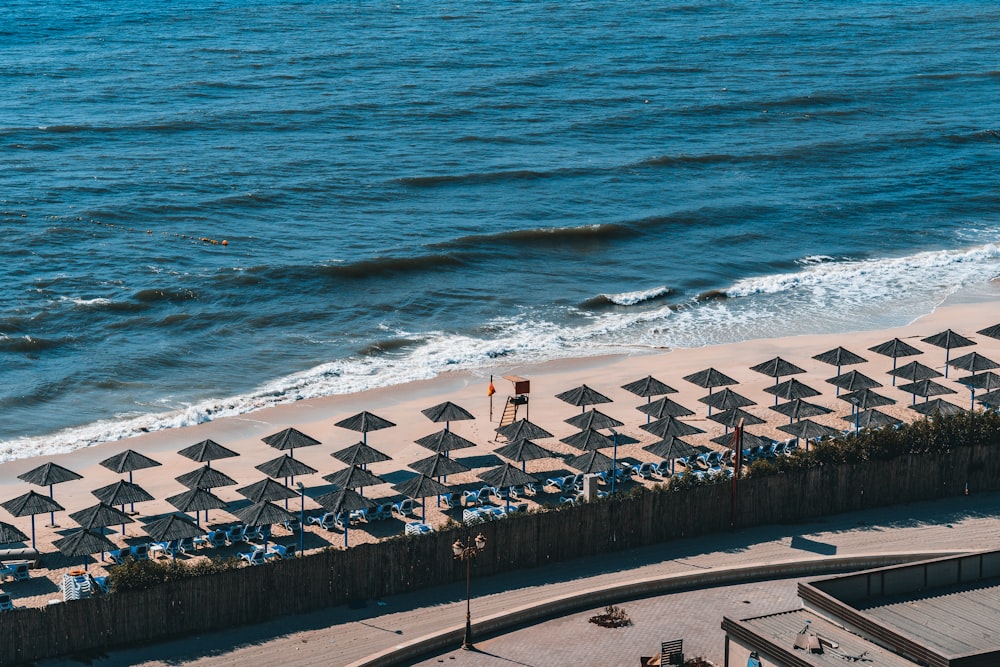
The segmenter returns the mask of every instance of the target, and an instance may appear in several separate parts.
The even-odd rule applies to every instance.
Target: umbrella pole
[[[613,436],[613,456],[612,475],[611,494],[613,495],[615,492],[615,484],[617,477],[617,435],[618,435],[616,431],[612,430]]]
[[[345,522],[344,535],[344,547],[347,548],[348,546],[348,526],[350,519],[349,514],[348,517],[346,524]]]
[[[948,373],[949,367],[948,368],[950,352],[950,348],[946,348],[945,372],[944,375],[945,379],[949,378],[948,377]]]
[[[54,510],[50,514],[50,525],[47,527],[58,527],[54,520]],[[53,489],[53,485],[50,484],[50,498],[54,503]]]
[[[31,516],[32,538],[32,548],[37,550],[35,539],[35,516],[33,513]]]

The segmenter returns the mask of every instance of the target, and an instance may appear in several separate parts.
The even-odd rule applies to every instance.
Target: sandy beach
[[[909,422],[922,416],[909,409],[912,395],[891,386],[893,359],[867,350],[896,336],[923,351],[922,355],[899,359],[899,365],[915,360],[944,372],[946,351],[920,340],[949,328],[973,340],[977,345],[950,350],[952,359],[973,351],[1000,361],[1000,341],[975,333],[1000,321],[1000,302],[943,306],[907,326],[889,330],[746,341],[729,345],[678,350],[637,351],[633,354],[552,362],[528,367],[495,367],[492,422],[487,374],[453,373],[430,380],[356,394],[303,401],[186,428],[160,431],[130,439],[93,446],[62,455],[15,460],[0,465],[0,499],[7,500],[33,490],[47,494],[49,489],[31,486],[17,476],[50,460],[83,475],[83,479],[55,486],[54,497],[68,511],[56,513],[57,528],[48,527],[48,514],[35,517],[38,546],[54,580],[73,563],[52,554],[51,542],[76,527],[66,514],[97,503],[90,491],[121,479],[98,462],[127,449],[134,449],[160,462],[163,466],[136,471],[133,480],[157,499],[136,506],[137,522],[126,529],[128,544],[146,540],[140,526],[152,517],[175,511],[164,499],[187,490],[173,478],[200,466],[175,452],[208,438],[240,453],[239,457],[216,461],[213,465],[240,484],[213,490],[223,501],[246,501],[235,490],[265,477],[253,467],[283,454],[261,442],[261,438],[291,425],[321,441],[321,445],[295,450],[295,457],[320,471],[299,478],[314,496],[332,489],[320,477],[346,467],[329,455],[361,440],[361,434],[334,426],[335,422],[365,410],[396,423],[395,427],[368,433],[367,443],[392,457],[391,461],[371,465],[369,470],[396,483],[413,474],[406,465],[432,454],[413,442],[444,427],[427,419],[420,410],[450,400],[472,412],[476,420],[451,423],[451,430],[478,444],[476,448],[453,452],[453,457],[480,471],[504,462],[492,452],[501,444],[492,440],[512,385],[501,376],[518,374],[531,382],[526,416],[555,435],[537,443],[561,454],[580,453],[559,441],[577,430],[563,421],[582,410],[557,399],[554,395],[585,383],[614,401],[595,408],[626,423],[618,431],[638,439],[641,444],[619,447],[619,460],[658,461],[640,448],[657,439],[640,428],[647,418],[635,408],[647,401],[622,389],[622,385],[650,374],[678,391],[669,397],[697,413],[685,420],[707,432],[683,438],[690,443],[722,449],[709,440],[723,433],[725,427],[707,418],[707,406],[697,400],[709,392],[681,378],[712,366],[740,383],[731,388],[757,403],[746,410],[768,421],[747,431],[783,440],[789,436],[776,428],[789,420],[771,409],[775,398],[763,390],[776,381],[749,368],[778,355],[806,370],[794,377],[823,393],[807,400],[835,410],[814,420],[843,430],[851,426],[841,418],[850,413],[850,404],[836,398],[835,387],[825,381],[836,374],[836,368],[811,357],[841,345],[868,361],[841,370],[857,370],[884,384],[876,391],[898,402],[881,410]],[[19,605],[39,604],[54,597],[52,589],[38,589],[29,581],[4,585]],[[401,531],[402,523],[396,520],[350,530],[351,545]],[[970,393],[955,380],[968,374],[955,368],[938,381],[958,392],[943,398],[965,408],[970,406]],[[342,534],[312,527],[309,546],[342,545]],[[529,472],[567,469],[560,459],[545,459],[528,463]],[[365,490],[370,498],[400,498],[388,483]],[[428,503],[427,523],[438,524],[445,519],[431,498]],[[4,511],[3,520],[30,533],[29,517],[14,518]],[[234,521],[227,512],[212,510],[209,524],[228,524]],[[448,478],[449,484],[474,484],[476,471]],[[125,543],[117,528],[108,537],[120,544]],[[307,498],[306,511],[316,513],[319,505]],[[293,542],[287,533],[276,531],[278,541]],[[89,565],[93,574],[101,574],[103,562]],[[554,496],[546,494],[538,499],[550,503]],[[292,500],[291,509],[298,511],[298,500]],[[446,515],[461,519],[460,510]]]

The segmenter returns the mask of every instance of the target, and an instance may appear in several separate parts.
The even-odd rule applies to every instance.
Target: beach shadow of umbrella
[[[201,463],[205,463],[210,466],[211,461],[239,456],[239,453],[229,449],[210,439],[207,439],[178,451],[178,454],[194,461]]]
[[[558,394],[554,397],[572,405],[581,407],[581,412],[585,411],[586,406],[609,403],[613,400],[584,384],[580,386]]]
[[[90,556],[96,553],[102,553],[116,549],[116,545],[104,535],[96,531],[81,528],[60,539],[54,541],[53,545],[65,556],[70,557]],[[83,563],[85,570],[90,563],[85,560]]]
[[[908,356],[923,354],[922,351],[897,338],[891,340],[869,348],[869,350],[893,359],[893,370],[896,370],[898,358]],[[892,384],[895,386],[895,377]]]
[[[948,378],[948,370],[950,351],[951,349],[975,345],[975,342],[949,329],[931,336],[922,339],[921,341],[946,349],[945,368],[944,378]]]
[[[379,430],[396,426],[397,424],[366,411],[363,411],[336,423],[335,426],[362,433],[363,435],[363,444],[367,444],[367,432]]]
[[[60,465],[53,462],[48,462],[18,476],[19,479],[38,486],[48,486],[50,491],[49,498],[54,500],[53,485],[76,480],[82,479],[81,475]],[[50,516],[50,528],[59,527],[55,524],[53,511]]]
[[[65,510],[59,503],[48,497],[29,490],[28,493],[10,500],[0,503],[9,513],[16,517],[31,516],[31,538],[32,548],[36,550],[35,515]]]

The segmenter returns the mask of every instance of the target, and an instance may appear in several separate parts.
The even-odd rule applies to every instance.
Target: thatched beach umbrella
[[[270,435],[260,438],[264,443],[280,451],[288,451],[290,456],[294,457],[294,450],[297,448],[320,445],[320,441],[294,428],[290,427]]]
[[[624,422],[609,416],[595,409],[591,409],[563,421],[582,430],[589,429],[597,430],[618,427],[624,425]]]
[[[206,465],[174,478],[184,486],[190,489],[198,488],[210,490],[218,487],[231,486],[237,484],[236,481],[224,473]]]
[[[820,354],[813,356],[812,358],[827,364],[836,366],[837,370],[837,375],[841,375],[841,367],[844,365],[852,365],[860,363],[866,363],[866,359],[842,347],[838,347]]]
[[[922,351],[904,342],[898,338],[894,339],[872,347],[868,349],[884,356],[893,357],[893,370],[896,370],[898,358],[908,356],[923,354]],[[893,380],[893,386],[895,386],[895,377]]]
[[[837,397],[841,400],[848,402],[852,404],[852,413],[858,410],[865,410],[870,408],[879,407],[895,404],[895,400],[877,393],[869,389],[862,389]]]
[[[362,510],[370,510],[376,507],[376,503],[366,498],[349,488],[343,488],[337,491],[321,495],[314,499],[325,511],[345,515],[343,523],[344,529],[344,546],[348,547],[348,533],[350,522],[350,512]]]
[[[974,374],[984,371],[989,371],[1000,367],[998,363],[981,355],[976,352],[972,352],[945,363],[956,368],[962,369]],[[948,377],[946,372],[945,377]]]
[[[245,507],[228,511],[246,526],[250,527],[269,526],[279,523],[294,521],[296,518],[294,514],[266,500],[262,500]],[[269,540],[265,532],[264,545],[265,551]]]
[[[898,378],[906,379],[912,382],[927,379],[942,377],[942,373],[917,361],[913,361],[888,372],[888,374]]]
[[[54,500],[53,489],[53,485],[75,480],[82,479],[81,475],[58,464],[52,462],[48,462],[18,476],[19,479],[38,486],[48,486],[50,493],[49,497]],[[58,527],[54,521],[54,511],[50,516],[50,523],[49,527]]]
[[[202,488],[194,487],[185,492],[166,498],[167,502],[182,512],[194,512],[195,516],[195,520],[200,526],[199,517],[200,511],[205,511],[207,520],[208,511],[212,509],[222,509],[226,508],[227,504],[209,491]]]
[[[868,409],[859,411],[853,415],[849,415],[841,417],[844,421],[852,422],[855,426],[855,433],[859,432],[860,428],[880,428],[886,426],[893,426],[903,423],[898,419],[880,411],[875,408]]]
[[[696,413],[666,396],[646,404],[638,406],[637,409],[653,419],[661,419],[668,416],[679,417],[690,416]]]
[[[555,397],[572,405],[581,407],[581,412],[585,410],[587,405],[594,405],[613,402],[613,400],[584,384],[580,386],[556,395]]]
[[[663,439],[667,436],[680,436],[691,435],[705,432],[704,430],[686,423],[682,422],[671,416],[668,416],[648,424],[642,425],[639,427]]]
[[[180,455],[200,463],[205,463],[210,466],[211,461],[239,456],[239,453],[227,448],[216,442],[210,439],[207,439],[178,451]]]
[[[253,503],[258,503],[266,501],[285,500],[297,497],[299,494],[271,478],[267,477],[262,480],[236,490]]]
[[[1000,340],[1000,324],[997,324],[990,327],[985,328],[976,332],[979,334],[984,335],[988,337]]]
[[[769,438],[744,431],[742,435],[742,446],[744,450],[749,450],[758,447],[770,447],[775,441]],[[711,441],[725,447],[735,449],[732,438],[737,434],[733,434],[718,436],[711,439]]]
[[[193,538],[205,534],[201,527],[185,515],[179,515],[172,513],[145,525],[144,530],[154,541],[163,542]],[[176,549],[172,555],[176,560]]]
[[[592,450],[583,454],[565,459],[565,463],[569,466],[586,474],[590,474],[608,471],[614,469],[614,462],[612,458],[607,456],[596,450]]]
[[[808,450],[808,440],[817,439],[824,437],[832,437],[842,434],[839,430],[820,424],[809,419],[804,419],[790,424],[778,426],[778,429],[802,439],[806,440],[806,447]]]
[[[362,433],[363,435],[363,444],[367,444],[367,432],[379,430],[396,426],[397,424],[366,411],[363,411],[336,423],[335,426]]]
[[[28,539],[27,535],[14,526],[4,522],[0,522],[0,545],[5,545],[18,543],[27,541]]]
[[[430,496],[439,496],[453,491],[452,487],[443,484],[423,474],[420,474],[399,484],[393,486],[392,489],[410,498],[422,500]],[[426,520],[426,509],[423,502],[421,503],[422,511],[422,521]]]
[[[450,421],[472,420],[474,417],[469,411],[449,401],[421,410],[421,412],[432,421],[437,423],[444,422],[446,423],[445,431],[450,430]]]
[[[796,399],[768,408],[774,411],[789,417],[790,423],[795,420],[832,413],[833,410],[816,404],[807,402],[801,399]]]
[[[521,439],[516,441],[495,449],[494,452],[510,460],[517,462],[522,462],[522,471],[526,471],[526,462],[530,460],[537,460],[547,458],[555,458],[557,454],[540,446],[528,439]]]
[[[922,339],[921,341],[946,349],[945,368],[944,376],[948,378],[948,371],[950,349],[975,345],[975,342],[949,329],[931,336]]]
[[[22,496],[0,503],[9,513],[16,517],[31,516],[31,535],[32,549],[36,548],[35,531],[35,515],[65,510],[62,506],[52,499],[32,490]]]
[[[551,433],[539,426],[525,419],[519,419],[507,425],[496,429],[496,433],[506,438],[508,441],[513,442],[523,439],[535,439],[539,438],[554,437]]]
[[[779,399],[789,401],[813,397],[821,394],[821,392],[809,386],[794,378],[790,379],[775,385],[764,388],[764,391],[775,396],[775,405],[778,404]]]
[[[569,436],[560,439],[560,441],[578,449],[586,451],[611,447],[614,446],[614,440],[612,436],[603,434],[593,428],[589,428],[577,432]]]
[[[741,395],[727,387],[721,391],[698,399],[701,402],[709,406],[709,414],[712,407],[721,410],[728,410],[756,405],[756,402],[746,397]]]
[[[775,378],[775,384],[778,384],[779,377],[803,373],[805,370],[783,359],[779,356],[757,365],[750,367],[750,370]]]
[[[676,459],[685,458],[698,455],[702,451],[679,438],[672,436],[668,436],[658,441],[643,447],[644,450],[665,460],[669,460],[671,467],[670,474],[673,475]]]
[[[113,550],[117,547],[110,539],[98,532],[81,528],[60,539],[54,541],[54,546],[64,555],[68,557],[87,556]],[[84,560],[84,568],[87,569],[88,563]]]
[[[857,371],[850,371],[825,381],[849,392],[853,392],[865,389],[871,389],[883,386],[881,383]]]
[[[988,407],[986,408],[1000,406],[1000,389],[995,389],[993,390],[981,395],[975,400]]]
[[[79,526],[85,529],[96,529],[116,525],[123,525],[134,522],[135,521],[124,512],[103,502],[70,514],[69,518],[76,522]]]
[[[647,377],[622,385],[622,388],[638,396],[647,398],[647,405],[650,403],[653,396],[660,396],[673,393],[677,393],[677,390],[656,379],[651,376],[645,376]],[[648,416],[647,423],[650,420]]]
[[[134,504],[154,500],[153,496],[137,485],[133,483],[121,480],[113,484],[108,485],[92,491],[92,494],[107,505],[121,506],[123,513],[126,503],[134,510]],[[125,535],[125,525],[122,523],[122,534]]]
[[[971,405],[970,409],[974,409],[977,389],[990,392],[1000,388],[1000,375],[990,371],[980,373],[976,373],[956,380],[969,388],[971,393]]]
[[[735,428],[742,420],[745,426],[757,425],[765,423],[765,420],[758,417],[740,408],[735,408],[714,414],[708,418],[725,426],[727,434],[729,428]]]
[[[925,400],[932,396],[938,396],[957,393],[955,390],[928,379],[915,382],[899,386],[898,389],[913,394],[913,399],[912,404],[915,404],[915,400],[917,396],[925,397]]]
[[[119,474],[123,474],[128,471],[129,477],[128,483],[133,484],[133,471],[159,466],[163,464],[133,450],[129,449],[100,462],[100,465]],[[130,503],[130,511],[134,512],[134,503]]]
[[[469,472],[471,469],[463,464],[448,457],[441,453],[435,453],[433,456],[419,460],[409,464],[408,467],[429,477],[436,478],[446,478],[448,475]]]
[[[298,460],[294,459],[287,455],[283,455],[254,467],[269,477],[276,479],[285,479],[292,478],[292,483],[294,483],[294,476],[317,473],[316,469]]]
[[[362,489],[368,486],[375,486],[381,484],[386,483],[386,480],[356,465],[323,476],[322,478],[338,489],[348,488],[351,489]]]
[[[465,438],[449,430],[442,430],[420,438],[414,442],[432,451],[447,454],[452,451],[468,448],[475,447],[476,444]]]
[[[517,468],[507,461],[500,466],[489,469],[477,475],[478,478],[490,486],[499,489],[506,489],[509,491],[504,494],[506,508],[509,510],[510,504],[510,488],[516,486],[522,486],[528,484],[532,484],[538,481],[535,477]]]
[[[922,403],[909,406],[910,409],[927,416],[942,415],[953,415],[965,412],[965,409],[940,398],[926,401]]]
[[[369,446],[365,442],[360,442],[332,453],[331,456],[349,465],[358,465],[366,469],[368,464],[392,460],[392,458],[386,454]]]

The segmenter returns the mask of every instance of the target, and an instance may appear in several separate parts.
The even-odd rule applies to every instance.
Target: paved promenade
[[[465,618],[464,583],[369,602],[364,608],[342,607],[275,620],[264,624],[145,647],[80,657],[94,667],[192,665],[215,667],[250,664],[317,665],[390,665],[395,651],[410,646],[411,652],[395,664],[444,663],[455,665],[565,664],[566,656],[549,655],[536,648],[530,659],[499,656],[504,637],[489,638],[489,628],[512,628],[504,619],[513,616],[533,634],[524,637],[541,645],[575,645],[580,665],[603,663],[587,660],[593,651],[565,625],[532,618],[532,611],[541,606],[554,612],[550,616],[589,615],[610,602],[620,603],[692,588],[797,577],[897,555],[949,553],[1000,548],[1000,494],[985,494],[841,515],[807,523],[764,527],[668,544],[488,578],[473,578],[472,621],[486,628],[480,630],[482,654],[448,651],[460,640]],[[725,609],[710,602],[727,596],[688,597],[681,603],[703,615],[693,627],[703,627],[721,647],[722,635],[719,624]],[[787,589],[757,585],[758,598],[779,606],[789,599]],[[620,643],[623,656],[649,655],[649,645]],[[597,633],[605,630],[595,627],[588,635],[597,643],[606,643],[610,635]],[[51,660],[40,664],[49,667],[81,664],[72,660]],[[766,605],[749,606],[747,616],[774,611]]]

